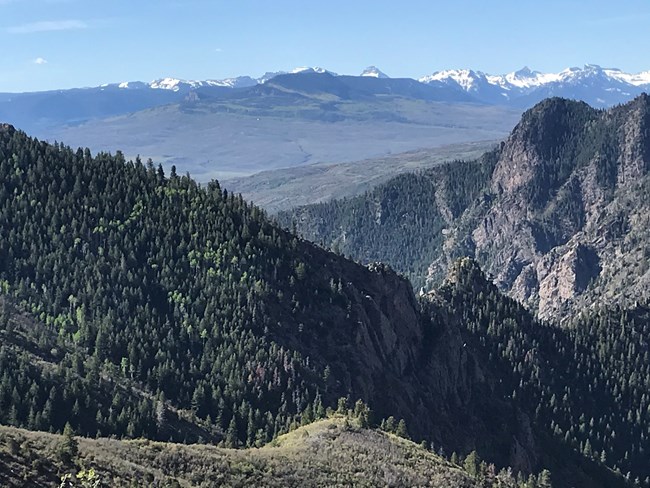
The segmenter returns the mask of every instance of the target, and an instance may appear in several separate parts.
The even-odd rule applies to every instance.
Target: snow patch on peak
[[[289,74],[298,74],[311,73],[324,74],[326,73],[333,76],[338,76],[338,74],[321,67],[308,67],[305,66],[301,67],[297,67],[289,71],[266,72],[264,75],[256,80],[258,84],[263,84],[276,77],[277,76]]]
[[[152,89],[170,90],[176,92],[183,90],[189,90],[204,87],[217,87],[240,88],[257,85],[258,81],[246,76],[230,78],[219,80],[208,80],[202,81],[184,80],[173,78],[165,78],[152,81],[148,86]]]
[[[118,89],[132,90],[138,90],[143,89],[150,88],[149,84],[139,81],[127,81],[117,84],[105,85],[113,87],[117,86]]]
[[[375,66],[369,66],[362,72],[360,76],[363,77],[372,77],[376,78],[385,79],[390,78]]]
[[[605,69],[604,71],[609,77],[617,80],[622,82],[630,84],[634,86],[641,86],[650,85],[650,71],[647,71],[635,74],[626,73],[618,69]]]
[[[220,80],[208,80],[204,83],[208,86],[212,86],[234,88],[243,88],[258,85],[258,81],[248,76],[238,76],[240,77],[228,78]]]
[[[311,73],[324,74],[326,73],[334,76],[338,76],[337,74],[326,69],[321,67],[297,67],[292,70],[289,74]]]
[[[150,87],[153,89],[159,89],[175,91],[175,92],[179,91],[182,85],[188,85],[191,87],[196,86],[197,82],[182,80],[168,77],[161,79],[155,80],[150,83]]]
[[[539,87],[539,86],[559,80],[559,75],[555,74],[546,74],[534,71],[527,67],[524,67],[523,69],[507,74],[501,77],[504,81],[503,85],[509,86],[507,88],[515,87],[521,89],[530,89]]]
[[[288,72],[284,71],[279,71],[275,72],[267,72],[259,78],[257,80],[258,83],[263,84],[267,82],[273,78],[280,75],[288,74]]]
[[[477,72],[469,69],[455,69],[453,70],[445,70],[436,72],[431,75],[420,78],[419,81],[423,83],[429,83],[437,81],[442,82],[448,82],[451,80],[455,82],[467,91],[471,91],[475,89],[480,81],[484,80],[487,81],[485,74],[481,72]]]

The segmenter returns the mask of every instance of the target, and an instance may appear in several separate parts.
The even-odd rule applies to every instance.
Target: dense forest
[[[296,415],[308,407],[319,413],[323,407],[319,392],[326,392],[329,372],[326,364],[315,364],[290,347],[276,342],[273,337],[301,336],[306,341],[315,340],[326,318],[352,322],[344,285],[334,273],[336,264],[324,268],[319,259],[337,260],[271,225],[260,210],[221,190],[216,182],[202,188],[189,178],[172,173],[168,178],[150,163],[125,162],[122,156],[98,155],[40,142],[6,127],[0,133],[0,226],[3,238],[0,244],[0,274],[5,311],[14,303],[46,326],[29,330],[39,349],[31,355],[17,355],[6,339],[0,347],[0,420],[4,423],[36,429],[60,431],[68,421],[79,434],[144,436],[164,439],[184,434],[164,428],[167,405],[187,410],[225,436],[228,446],[268,443],[277,433],[286,431]],[[23,340],[24,331],[5,318],[3,325],[15,328],[14,341]],[[56,367],[41,369],[37,356],[50,356]]]
[[[499,372],[501,394],[510,398],[533,417],[536,425],[586,457],[611,467],[639,486],[650,486],[650,465],[647,454],[650,449],[650,353],[650,305],[644,304],[629,310],[597,308],[583,313],[564,329],[536,321],[519,303],[502,295],[493,284],[488,282],[476,262],[465,259],[456,262],[445,284],[433,294],[440,294],[463,325],[465,336],[482,354],[485,360]]]
[[[277,219],[282,226],[294,228],[306,237],[362,262],[385,261],[410,279],[414,286],[421,287],[426,283],[428,265],[435,260],[444,241],[444,231],[479,196],[495,166],[499,153],[498,149],[487,153],[477,161],[453,161],[428,170],[401,175],[361,196],[312,205],[294,210],[279,213]]]
[[[410,284],[382,263],[362,266],[302,239],[272,223],[261,210],[222,189],[216,181],[205,186],[146,162],[40,142],[8,126],[0,127],[0,423],[37,431],[73,432],[79,435],[216,443],[226,447],[258,447],[297,427],[326,417],[343,402],[366,401],[375,414],[367,423],[407,435],[472,466],[476,474],[493,481],[488,463],[520,470],[521,487],[529,473],[551,468],[555,486],[650,486],[648,456],[650,430],[648,305],[587,310],[564,329],[542,321],[490,284],[474,260],[456,261],[444,285],[416,300]],[[447,202],[434,226],[458,217],[469,202],[484,198],[481,181],[493,170],[502,148],[473,163],[448,164],[441,171],[448,176],[433,181],[424,175],[404,175],[417,193],[393,196],[396,200],[417,202],[419,193]],[[395,223],[411,221],[388,207],[375,211],[375,218]],[[453,186],[459,177],[467,183],[462,190]],[[412,242],[405,231],[405,253]]]

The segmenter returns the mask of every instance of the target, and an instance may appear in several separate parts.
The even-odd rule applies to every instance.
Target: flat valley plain
[[[74,125],[45,128],[38,131],[37,136],[50,141],[64,141],[73,147],[89,147],[94,151],[116,152],[119,148],[129,159],[139,155],[142,159],[151,158],[168,169],[174,164],[181,175],[188,171],[199,182],[246,176],[265,170],[303,166],[313,163],[342,163],[382,157],[404,152],[453,144],[501,139],[512,129],[520,115],[519,111],[507,108],[475,104],[446,103],[407,99],[402,97],[379,97],[368,100],[334,101],[290,98],[262,99],[252,97],[244,100],[210,100],[193,103],[187,102],[148,109],[131,114]]]

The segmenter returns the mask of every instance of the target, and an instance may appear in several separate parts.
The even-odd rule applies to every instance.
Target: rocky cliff
[[[496,393],[497,372],[486,369],[476,351],[465,343],[459,318],[450,311],[444,298],[432,296],[422,303],[415,298],[411,284],[386,265],[373,263],[364,268],[304,244],[311,249],[309,260],[321,267],[324,273],[342,277],[344,292],[348,299],[349,328],[342,317],[319,331],[318,339],[292,343],[292,348],[320,363],[329,365],[331,372],[326,394],[332,398],[347,395],[351,398],[360,398],[372,405],[377,419],[392,416],[405,419],[410,430],[419,438],[425,438],[448,451],[467,452],[477,449],[493,462],[527,472],[538,469],[539,453],[529,418]]]
[[[525,114],[522,120],[502,146],[499,159],[488,185],[490,204],[469,208],[456,224],[457,228],[463,228],[471,241],[462,248],[449,238],[443,246],[444,254],[430,266],[430,281],[436,281],[453,258],[470,248],[475,256],[494,277],[499,287],[547,319],[565,317],[573,310],[591,306],[598,301],[625,305],[647,297],[648,273],[649,193],[650,97],[643,95],[629,104],[606,111],[597,111],[581,103],[558,99],[547,100]]]
[[[473,256],[489,272],[501,289],[522,302],[545,319],[564,320],[575,311],[598,302],[626,305],[648,297],[648,209],[650,154],[650,97],[643,95],[630,103],[605,111],[596,110],[583,103],[556,98],[543,101],[524,114],[520,122],[499,148],[472,162],[457,161],[413,175],[403,175],[357,198],[299,208],[279,215],[280,223],[294,225],[309,239],[335,247],[361,261],[377,260],[389,263],[410,278],[414,286],[432,288],[443,279],[450,264],[458,257]]]

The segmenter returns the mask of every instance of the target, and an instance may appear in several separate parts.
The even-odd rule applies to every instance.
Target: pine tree
[[[477,477],[479,473],[479,469],[480,459],[476,451],[473,450],[468,454],[463,463],[463,465],[468,474],[474,477]]]
[[[409,439],[409,435],[407,430],[406,423],[404,419],[400,419],[397,425],[396,432],[395,432],[397,436],[407,439]]]
[[[537,484],[538,488],[552,488],[552,484],[551,475],[550,471],[549,471],[545,469],[540,472],[540,473],[538,477],[538,481]]]
[[[338,401],[337,406],[337,410],[336,412],[340,414],[347,415],[348,411],[348,401],[346,397],[340,397]]]
[[[239,445],[239,441],[237,425],[236,419],[234,415],[229,424],[226,434],[225,442],[225,446],[229,448],[237,448]]]
[[[74,436],[74,432],[70,424],[66,422],[63,433],[63,438],[59,446],[59,457],[63,463],[68,464],[75,460],[78,454],[78,442]]]

